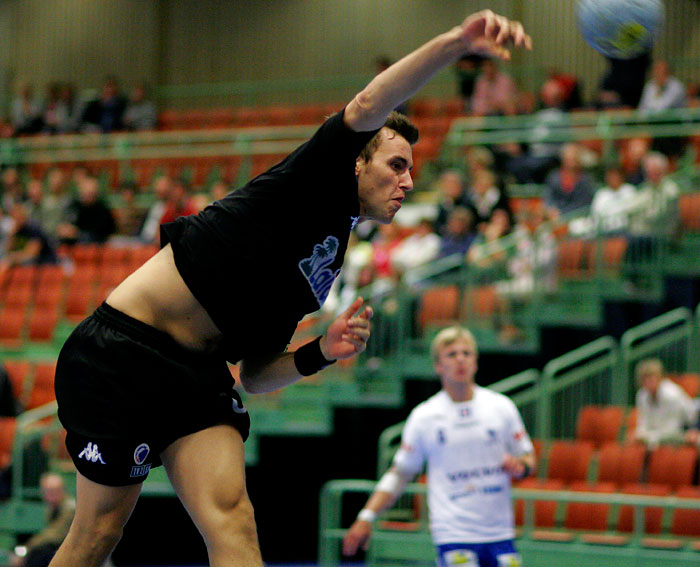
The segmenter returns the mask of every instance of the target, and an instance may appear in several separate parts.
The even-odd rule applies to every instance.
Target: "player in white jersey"
[[[517,567],[522,563],[514,545],[514,519],[510,492],[511,478],[524,478],[535,470],[534,450],[519,413],[512,401],[503,395],[476,385],[473,380],[477,369],[477,346],[472,334],[462,327],[451,327],[439,332],[430,348],[434,364],[442,385],[441,391],[415,408],[411,413],[404,428],[401,445],[388,472],[382,477],[373,493],[344,538],[343,553],[353,555],[360,546],[366,548],[370,539],[373,522],[380,513],[392,506],[408,482],[422,471],[426,461],[430,527],[440,567]]]

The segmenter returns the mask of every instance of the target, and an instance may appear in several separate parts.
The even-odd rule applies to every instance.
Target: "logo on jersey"
[[[492,429],[488,429],[486,430],[487,436],[487,443],[491,444],[497,442],[498,440],[498,436],[496,431]]]
[[[78,457],[78,458],[82,458],[90,462],[97,463],[106,464],[102,457],[97,444],[93,444],[92,442],[88,442],[87,446],[82,450]]]
[[[135,449],[134,454],[134,461],[137,465],[141,465],[145,461],[147,457],[150,452],[150,448],[148,444],[142,443]]]
[[[352,231],[358,223],[360,218],[360,216],[352,216],[350,217],[351,221],[351,224],[350,231]]]
[[[459,413],[460,417],[469,417],[471,414],[471,410],[469,407],[459,408]]]
[[[151,463],[143,464],[150,452],[150,448],[148,444],[142,443],[136,447],[133,455],[136,466],[132,467],[130,475],[132,477],[146,476],[152,467]]]
[[[525,437],[525,432],[524,430],[520,430],[513,435],[515,436],[513,436],[516,441],[519,441]]]
[[[446,441],[446,437],[443,428],[442,430],[441,428],[437,430],[437,440],[438,444],[444,445]]]
[[[336,257],[339,246],[339,242],[337,238],[333,236],[327,236],[323,243],[314,245],[312,256],[301,260],[298,265],[304,276],[307,280],[318,302],[319,306],[323,305],[330,291],[332,284],[340,272],[340,268],[334,272],[327,267],[332,264]]]

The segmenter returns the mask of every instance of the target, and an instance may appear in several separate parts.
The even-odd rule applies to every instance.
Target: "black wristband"
[[[522,462],[523,466],[523,471],[519,477],[519,479],[523,479],[528,477],[530,476],[532,472],[532,468],[526,462]]]
[[[297,369],[302,376],[309,376],[315,374],[326,367],[334,363],[336,360],[327,360],[323,355],[320,346],[320,336],[297,349],[294,353],[294,362]]]

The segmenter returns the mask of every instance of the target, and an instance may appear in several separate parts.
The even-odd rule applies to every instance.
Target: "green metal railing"
[[[683,566],[697,565],[698,552],[685,548],[668,552],[646,548],[642,545],[645,537],[645,507],[657,507],[666,510],[688,509],[700,511],[700,499],[570,491],[548,491],[514,488],[512,492],[513,499],[525,501],[524,524],[517,544],[523,556],[524,563],[532,567],[551,565],[561,553],[574,554],[574,564],[578,565],[588,556],[599,563],[605,560],[614,560],[630,567],[634,565],[652,565],[654,561],[664,560],[656,565]],[[560,543],[542,556],[542,552],[549,544],[534,539],[534,502],[540,500],[561,503],[575,503],[606,504],[612,507],[633,506],[634,530],[624,544],[616,547],[603,545],[587,544],[577,537],[580,533],[574,532],[574,542]],[[359,480],[334,480],[325,484],[321,493],[319,516],[319,564],[328,567],[339,566],[341,557],[340,544],[348,528],[343,526],[344,511],[344,498],[350,495],[370,494],[376,486],[375,481]],[[434,565],[434,548],[425,524],[420,524],[418,532],[383,530],[380,525],[374,528],[366,563],[371,566],[408,565]],[[427,487],[423,484],[410,483],[406,488],[406,494],[425,497]]]

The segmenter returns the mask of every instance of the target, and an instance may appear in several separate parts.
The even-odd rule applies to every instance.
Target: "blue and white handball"
[[[661,0],[579,0],[577,9],[578,23],[581,34],[588,44],[605,56],[620,59],[629,59],[651,50],[663,24],[664,18],[664,6]]]

